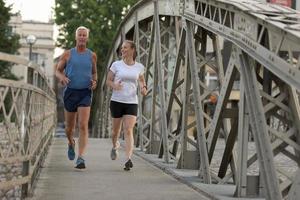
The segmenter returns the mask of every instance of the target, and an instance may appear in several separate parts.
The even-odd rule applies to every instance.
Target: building
[[[12,29],[11,31],[20,35],[20,41],[21,47],[19,51],[20,56],[24,56],[25,58],[29,59],[29,55],[30,47],[28,43],[27,45],[26,39],[28,35],[34,35],[36,38],[36,42],[32,45],[32,49],[31,60],[41,66],[41,70],[45,72],[45,73],[48,78],[50,84],[53,88],[54,80],[54,55],[55,43],[53,38],[54,26],[54,22],[50,20],[48,23],[44,22],[32,21],[31,20],[27,21],[22,21],[22,16],[18,13],[13,15],[10,20],[9,25]],[[28,81],[22,77],[26,77],[27,70],[22,67],[14,66],[12,70],[14,74],[21,78],[25,81]]]
[[[300,10],[300,1],[298,0],[270,0],[266,1],[268,2],[280,5],[285,6],[298,10]]]

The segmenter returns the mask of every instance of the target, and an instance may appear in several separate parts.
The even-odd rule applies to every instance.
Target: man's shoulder
[[[97,58],[97,55],[94,51],[90,50],[90,52],[92,56],[92,57]]]
[[[94,51],[89,48],[86,48],[86,50],[90,52],[92,54],[94,54]]]
[[[71,54],[71,49],[68,49],[64,51],[60,57],[60,59],[69,59],[69,58]]]

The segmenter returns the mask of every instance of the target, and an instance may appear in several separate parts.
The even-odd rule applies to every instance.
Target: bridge
[[[50,89],[44,76],[37,65],[17,56],[0,53],[0,60],[17,64],[28,68],[28,84],[0,78],[0,180],[1,198],[8,199],[12,193],[19,195],[23,200],[36,190],[41,195],[50,199],[64,199],[56,187],[42,188],[41,184],[56,185],[60,187],[70,186],[66,182],[81,181],[85,183],[74,189],[66,199],[108,199],[121,198],[110,188],[119,183],[124,183],[118,186],[123,198],[148,199],[151,195],[157,199],[175,198],[178,193],[185,194],[176,199],[239,199],[251,197],[270,200],[289,199],[300,199],[300,157],[300,118],[299,101],[300,79],[300,12],[284,7],[251,0],[246,1],[232,0],[142,0],[131,9],[120,25],[108,56],[107,67],[118,57],[118,50],[123,39],[133,39],[137,45],[137,60],[145,65],[145,76],[149,91],[146,97],[139,97],[139,112],[137,125],[135,131],[135,151],[138,177],[114,171],[114,164],[105,157],[104,147],[109,148],[110,127],[109,102],[111,93],[105,85],[105,76],[97,88],[97,126],[92,126],[90,162],[91,173],[82,175],[82,179],[70,180],[71,172],[67,173],[68,161],[59,162],[61,158],[66,160],[64,140],[53,136],[57,135],[55,93]],[[159,187],[149,191],[149,178],[160,177]],[[179,180],[181,184],[161,171],[157,172],[146,163],[151,163]],[[55,172],[61,176],[59,180],[49,178],[48,183],[42,177],[56,177]],[[212,96],[217,96],[217,101],[214,105],[208,99]],[[105,180],[106,184],[91,178],[98,177]],[[217,193],[222,190],[228,191],[224,196]],[[88,191],[83,198],[80,190]],[[193,191],[181,185],[186,183]],[[172,189],[171,184],[177,184],[176,189]]]

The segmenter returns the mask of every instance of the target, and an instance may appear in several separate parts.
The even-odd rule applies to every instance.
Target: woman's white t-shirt
[[[138,81],[140,74],[141,76],[144,72],[144,66],[140,63],[136,62],[132,65],[127,65],[123,60],[119,60],[112,63],[110,69],[114,74],[114,83],[118,83],[120,82],[122,86],[122,90],[113,90],[111,100],[114,101],[123,103],[134,104],[138,104],[137,89]]]

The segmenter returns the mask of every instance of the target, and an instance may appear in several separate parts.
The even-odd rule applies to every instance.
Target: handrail
[[[16,67],[23,67],[27,71],[25,79],[17,81],[0,78],[0,169],[1,181],[0,186],[1,194],[0,198],[4,198],[8,192],[14,190],[15,198],[25,198],[32,190],[38,174],[46,154],[56,126],[56,95],[48,82],[47,78],[38,65],[18,56],[0,52],[0,60],[11,63]],[[10,176],[10,171],[15,172]]]

